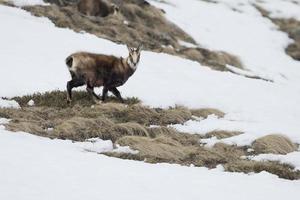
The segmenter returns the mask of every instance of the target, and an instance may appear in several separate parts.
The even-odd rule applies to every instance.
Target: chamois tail
[[[73,63],[73,59],[72,56],[68,56],[70,57],[67,57],[65,61],[67,66],[69,67],[67,68],[71,68]]]

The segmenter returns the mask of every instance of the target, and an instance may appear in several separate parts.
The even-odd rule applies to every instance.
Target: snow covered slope
[[[169,199],[176,200],[199,200],[199,198],[220,199],[224,198],[233,200],[248,199],[264,200],[266,196],[272,200],[291,199],[299,195],[300,181],[290,181],[279,179],[275,176],[264,172],[253,175],[248,175],[236,173],[226,173],[219,169],[209,170],[205,168],[185,167],[167,164],[148,164],[140,162],[117,159],[83,151],[69,141],[53,140],[38,137],[24,133],[13,133],[0,129],[0,199],[23,200],[55,200],[80,200],[85,199],[94,200],[98,199],[149,200]]]
[[[300,70],[299,63],[293,60],[284,54],[283,47],[287,42],[287,36],[279,31],[274,30],[274,26],[268,21],[251,12],[247,15],[234,12],[223,5],[208,4],[200,1],[193,1],[195,8],[199,7],[203,12],[187,12],[179,0],[178,7],[168,7],[167,13],[176,15],[181,9],[188,20],[190,15],[199,15],[197,19],[201,20],[204,9],[208,9],[206,13],[210,17],[210,9],[217,9],[213,11],[224,13],[224,17],[214,16],[221,22],[213,21],[203,23],[195,21],[192,27],[181,25],[201,42],[224,46],[223,50],[227,50],[239,55],[248,68],[257,73],[262,66],[266,69],[264,74],[275,81],[274,83],[241,77],[234,74],[214,71],[195,62],[168,55],[149,52],[142,52],[141,62],[137,71],[121,89],[124,96],[135,96],[141,99],[146,105],[167,107],[177,104],[193,107],[210,107],[217,108],[227,113],[225,122],[215,121],[211,128],[216,129],[224,128],[247,132],[243,137],[251,138],[271,133],[280,133],[288,135],[296,142],[300,142],[300,126],[298,125],[300,117],[300,108],[298,104],[300,100],[300,86],[299,82]],[[63,91],[70,77],[64,62],[65,58],[74,51],[84,50],[121,56],[126,56],[127,50],[125,46],[115,44],[88,34],[79,34],[69,30],[57,28],[47,19],[34,17],[28,13],[19,9],[0,6],[0,18],[5,20],[0,20],[1,34],[0,42],[5,48],[0,49],[2,64],[0,71],[1,76],[0,83],[1,87],[0,96],[12,97],[12,96],[58,89]],[[221,24],[241,23],[234,27],[237,31],[231,31],[225,34],[226,29],[210,31],[211,33],[204,34],[205,27],[216,28],[222,28]],[[247,26],[252,26],[259,39],[255,41],[243,36],[252,35]],[[238,20],[255,20],[245,27],[246,22]],[[270,57],[259,57],[264,54],[270,54]],[[228,37],[221,37],[222,33]],[[201,35],[197,37],[198,30]],[[203,34],[210,37],[206,39]],[[187,24],[193,24],[192,20]]]

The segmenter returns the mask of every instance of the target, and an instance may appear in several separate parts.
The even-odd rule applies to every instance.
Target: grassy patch
[[[192,115],[199,117],[206,118],[210,115],[215,115],[220,118],[224,117],[225,115],[225,113],[217,109],[209,108],[206,108],[202,109],[192,109],[191,111]]]
[[[300,172],[299,170],[295,170],[294,167],[287,164],[282,164],[278,162],[270,162],[272,161],[263,162],[244,160],[238,160],[240,161],[228,163],[224,166],[226,171],[235,172],[241,172],[248,173],[253,172],[258,173],[264,171],[274,174],[281,178],[292,180],[300,179]]]
[[[61,108],[65,108],[70,107],[66,100],[67,95],[67,91],[52,91],[50,92],[41,93],[37,93],[30,95],[26,95],[21,97],[17,97],[11,98],[14,100],[18,102],[21,107],[27,107],[28,102],[32,99],[35,103],[35,106],[54,107]],[[93,100],[89,94],[87,92],[83,91],[73,91],[73,102],[70,106],[78,105],[78,104],[82,106],[90,106],[95,104]],[[130,97],[132,98],[126,98],[124,103],[130,105],[139,103],[140,101],[139,99],[135,97]],[[109,96],[107,99],[107,102],[119,102],[117,98]]]
[[[220,164],[224,166],[227,171],[246,172],[244,173],[266,171],[275,174],[282,178],[293,179],[299,178],[299,171],[294,170],[291,166],[285,165],[275,162],[260,162],[244,160],[240,157],[248,155],[247,148],[234,146],[218,143],[210,148],[201,146],[199,142],[201,138],[205,138],[214,136],[220,139],[230,137],[241,134],[241,132],[219,130],[210,132],[205,135],[191,134],[181,132],[167,126],[170,124],[183,123],[191,119],[195,116],[206,118],[211,114],[223,117],[224,113],[218,110],[210,108],[206,109],[195,109],[191,110],[181,106],[170,107],[166,109],[156,108],[151,108],[138,103],[137,98],[127,99],[126,104],[116,103],[113,99],[109,99],[107,103],[99,104],[95,104],[86,92],[74,92],[74,104],[70,105],[66,104],[66,92],[55,91],[42,94],[37,94],[13,98],[23,107],[20,109],[4,108],[0,108],[0,116],[7,118],[12,119],[5,127],[9,130],[14,131],[23,131],[41,136],[52,138],[69,139],[75,141],[83,141],[90,138],[100,138],[106,140],[111,140],[114,144],[118,144],[124,146],[128,146],[133,149],[138,150],[137,154],[120,153],[112,152],[104,154],[124,159],[141,160],[151,163],[158,163],[163,162],[187,165],[203,166],[213,168]],[[264,144],[267,148],[275,149],[285,143],[290,144],[285,140],[275,140],[273,135],[271,139],[258,139],[253,146],[260,144]],[[30,99],[35,100],[35,106],[28,106],[27,104]],[[265,145],[270,143],[270,141],[278,141],[270,145]],[[255,151],[261,152],[256,147]],[[280,147],[280,150],[285,148]]]
[[[231,137],[242,134],[242,132],[236,131],[229,131],[219,130],[215,130],[210,132],[209,132],[205,134],[205,137],[209,138],[212,137],[216,137],[218,139],[222,139]]]
[[[282,135],[272,134],[273,135],[268,135],[257,139],[252,143],[253,148],[257,154],[265,153],[282,154],[286,154],[297,150],[298,148],[299,147],[295,144],[288,138]]]

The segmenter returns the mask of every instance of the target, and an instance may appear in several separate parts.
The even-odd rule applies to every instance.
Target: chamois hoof
[[[71,99],[67,99],[67,103],[69,106],[72,102],[72,100]]]

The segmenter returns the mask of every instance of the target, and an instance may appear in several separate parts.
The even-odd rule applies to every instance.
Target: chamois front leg
[[[87,92],[91,95],[95,102],[99,101],[100,99],[100,97],[94,92],[94,88],[88,84],[87,85],[87,89],[86,87]]]
[[[116,87],[114,87],[112,88],[109,89],[122,103],[124,103],[124,101],[119,91]]]
[[[108,90],[108,88],[104,86],[102,92],[102,101],[104,102],[107,96]]]
[[[78,87],[83,85],[85,84],[84,80],[78,79],[73,79],[67,82],[67,103],[70,103],[72,100],[72,90],[74,87]]]

